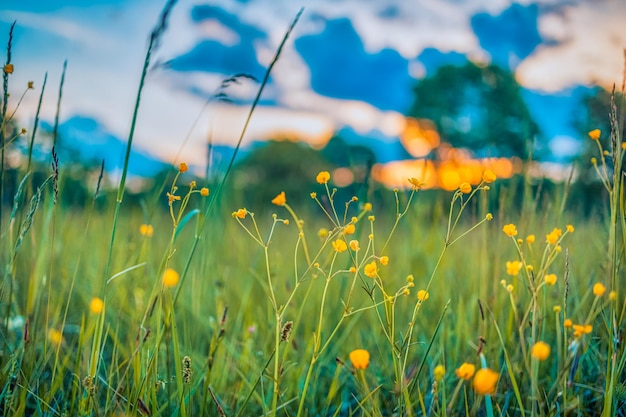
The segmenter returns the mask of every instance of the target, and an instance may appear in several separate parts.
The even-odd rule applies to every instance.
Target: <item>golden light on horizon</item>
[[[491,169],[500,180],[510,178],[521,170],[521,161],[517,158],[482,158],[484,159],[452,160],[438,162],[424,159],[414,160],[394,161],[383,164],[376,164],[373,168],[373,178],[387,187],[404,189],[411,188],[407,178],[416,178],[425,183],[423,189],[439,188],[449,191],[453,191],[459,187],[461,183],[466,182],[476,186],[482,179],[482,175],[486,169]]]
[[[408,117],[405,120],[405,126],[400,136],[400,140],[403,146],[411,156],[418,158],[427,156],[431,151],[440,145],[440,138],[435,125],[430,119],[419,119]]]

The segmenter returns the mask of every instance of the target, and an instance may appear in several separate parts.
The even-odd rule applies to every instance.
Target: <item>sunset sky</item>
[[[415,80],[435,72],[442,64],[461,64],[468,59],[477,62],[493,62],[513,70],[532,113],[543,131],[543,137],[558,154],[573,155],[580,141],[571,125],[571,113],[581,94],[596,84],[606,88],[622,82],[623,50],[626,45],[626,2],[621,0],[548,0],[511,2],[507,0],[323,0],[298,2],[291,0],[227,0],[221,1],[181,1],[175,7],[168,29],[153,61],[163,64],[150,73],[143,98],[135,140],[137,150],[172,163],[177,155],[200,168],[206,163],[205,148],[208,135],[217,143],[234,145],[248,109],[247,102],[259,86],[250,80],[228,90],[230,96],[243,105],[205,104],[225,77],[238,73],[249,73],[260,80],[287,28],[300,7],[306,8],[277,64],[244,143],[279,135],[297,137],[320,146],[335,132],[396,143],[405,126],[403,114],[411,104],[411,88]],[[53,119],[62,65],[65,59],[69,60],[60,121],[66,132],[82,131],[84,140],[126,139],[148,36],[165,2],[150,0],[95,0],[89,1],[3,0],[0,10],[0,42],[5,44],[11,22],[16,21],[12,61],[16,68],[9,85],[13,97],[21,96],[28,81],[35,81],[35,90],[27,94],[18,113],[19,123],[30,129],[45,71],[49,72],[42,118],[49,124]]]

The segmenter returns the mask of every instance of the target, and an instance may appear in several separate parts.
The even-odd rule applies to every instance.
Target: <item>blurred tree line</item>
[[[510,71],[494,65],[480,66],[469,62],[461,66],[442,66],[434,74],[416,82],[413,91],[415,100],[407,111],[406,116],[430,119],[436,126],[442,141],[456,148],[466,149],[477,157],[500,156],[509,157],[516,156],[525,161],[530,157],[533,142],[541,139],[541,133],[521,95],[521,88]],[[290,202],[296,205],[310,198],[309,193],[315,189],[314,176],[321,170],[335,171],[339,169],[351,179],[338,189],[337,201],[344,201],[354,195],[363,201],[373,201],[382,188],[371,180],[371,170],[378,160],[374,151],[363,145],[352,145],[337,134],[322,149],[316,150],[305,144],[284,140],[269,141],[266,145],[258,147],[235,165],[225,196],[236,205],[252,207],[264,207],[280,191],[286,191]],[[576,196],[587,196],[571,202],[588,214],[602,193],[602,189],[590,167],[589,158],[597,150],[587,136],[589,130],[599,128],[608,135],[609,125],[610,93],[599,88],[581,101],[578,114],[572,115],[572,121],[583,141],[582,156],[577,168],[580,180],[573,185]],[[82,207],[94,194],[99,175],[100,161],[82,161],[60,150],[62,174],[61,202],[70,206]],[[125,199],[133,204],[148,200],[156,193],[164,193],[164,184],[171,182],[174,168],[162,172],[145,182],[142,191],[131,190]],[[6,163],[4,167],[4,182],[3,203],[8,206],[23,174],[21,167]],[[44,178],[50,173],[49,156],[35,162],[33,179]],[[549,191],[552,186],[549,181],[536,180],[531,186]],[[25,146],[21,139],[8,145],[6,151]],[[16,128],[13,124],[6,124],[5,138]],[[541,159],[546,155],[532,155]],[[103,187],[110,187],[104,179]],[[437,157],[433,153],[426,158]]]

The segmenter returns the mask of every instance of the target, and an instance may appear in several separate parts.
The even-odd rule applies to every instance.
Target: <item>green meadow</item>
[[[106,173],[82,177],[82,198],[67,205],[63,198],[77,188],[75,176],[52,151],[49,165],[36,165],[27,154],[18,167],[5,166],[5,151],[16,141],[36,134],[11,128],[20,100],[5,93],[15,69],[8,58],[3,68],[2,151],[2,206],[0,224],[0,415],[91,416],[261,416],[457,416],[626,415],[624,342],[626,233],[621,102],[606,110],[613,131],[590,131],[587,140],[597,144],[593,160],[579,161],[594,174],[599,190],[591,215],[580,210],[581,188],[571,181],[555,183],[523,173],[505,181],[486,168],[476,184],[463,183],[456,191],[424,190],[421,178],[407,178],[404,189],[392,190],[371,184],[354,195],[335,186],[330,171],[316,167],[299,195],[284,193],[280,182],[264,185],[274,196],[262,202],[237,190],[231,183],[234,159],[217,181],[194,177],[184,162],[176,163],[150,193],[131,198],[126,190],[128,159],[147,69],[174,2],[170,1],[150,38],[128,140],[124,171],[116,187],[106,187]],[[282,47],[281,43],[251,107],[250,119]],[[296,19],[282,41],[287,42]]]

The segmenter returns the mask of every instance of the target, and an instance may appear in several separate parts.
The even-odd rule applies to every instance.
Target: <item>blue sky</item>
[[[606,88],[622,81],[622,48],[626,47],[626,2],[619,0],[545,0],[513,2],[506,0],[387,0],[373,1],[345,0],[246,0],[202,1],[180,1],[171,17],[169,28],[154,60],[164,64],[150,74],[143,99],[135,141],[137,149],[169,162],[182,158],[201,168],[206,162],[204,149],[208,137],[221,144],[235,143],[248,109],[245,105],[204,104],[224,77],[243,72],[261,78],[290,21],[302,5],[306,9],[272,75],[245,142],[278,135],[298,136],[315,145],[322,146],[332,133],[340,130],[393,143],[403,130],[405,111],[411,103],[410,89],[415,80],[433,73],[443,64],[460,64],[470,59],[476,62],[493,62],[511,69],[524,89],[524,96],[550,147],[562,155],[574,153],[580,140],[571,125],[571,114],[581,94],[597,84]],[[0,42],[5,43],[10,23],[17,21],[12,59],[16,70],[11,79],[12,97],[19,97],[30,79],[35,82],[36,90],[28,94],[18,114],[20,123],[30,127],[45,71],[49,76],[42,117],[52,121],[63,60],[69,60],[61,122],[94,120],[89,129],[124,140],[127,136],[139,77],[149,33],[164,3],[152,0],[93,0],[89,1],[3,0],[0,10]],[[246,81],[228,90],[234,100],[244,102],[256,92],[257,83]]]

